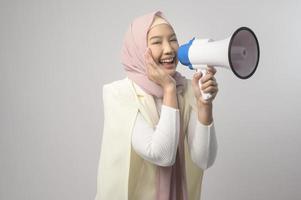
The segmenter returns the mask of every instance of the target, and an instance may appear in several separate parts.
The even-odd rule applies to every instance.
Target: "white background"
[[[296,200],[300,199],[301,165],[300,156],[301,132],[299,116],[301,111],[300,100],[301,95],[300,80],[301,67],[300,62],[301,42],[300,13],[301,7],[299,1],[241,1],[237,0],[225,1],[210,0],[206,1],[116,1],[26,0],[0,0],[0,200],[28,200],[81,200],[94,199],[96,188],[96,180],[102,133],[103,121],[102,88],[103,84],[124,78],[125,74],[120,61],[120,53],[123,37],[129,24],[135,17],[157,10],[162,10],[169,21],[173,24],[180,43],[188,42],[192,37],[211,38],[217,40],[226,38],[238,27],[247,26],[254,30],[259,40],[261,53],[259,66],[254,76],[247,80],[241,80],[225,69],[219,69],[216,75],[220,91],[214,103],[214,117],[219,148],[215,164],[205,172],[203,183],[202,200],[281,200],[285,199]],[[178,70],[188,77],[192,76],[192,72],[180,65]]]

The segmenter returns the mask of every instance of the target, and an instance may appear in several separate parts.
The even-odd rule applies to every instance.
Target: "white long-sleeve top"
[[[155,98],[156,106],[160,116],[159,121],[155,128],[149,126],[140,112],[138,115],[134,127],[132,135],[132,146],[136,153],[148,161],[160,166],[172,166],[175,162],[177,149],[179,140],[180,130],[180,115],[179,110],[162,104],[162,99]],[[190,116],[187,133],[188,137],[188,147],[192,161],[198,166],[204,170],[212,166],[215,160],[217,152],[217,143],[214,125],[213,121],[210,125],[202,125],[197,118],[197,113],[192,110]]]

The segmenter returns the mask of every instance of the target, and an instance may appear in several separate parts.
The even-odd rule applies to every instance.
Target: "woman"
[[[96,200],[123,200],[127,199],[134,200],[189,200],[200,199],[203,171],[213,164],[216,156],[217,145],[212,113],[212,103],[218,91],[217,83],[214,77],[216,70],[210,66],[207,74],[196,73],[191,82],[175,70],[178,62],[176,55],[179,45],[173,28],[160,11],[136,18],[130,26],[125,36],[122,52],[122,63],[127,74],[127,78],[103,86],[104,113],[105,119],[101,153],[98,174],[98,182]],[[200,89],[213,95],[206,101],[202,98]],[[201,89],[198,83],[200,77],[203,83]]]

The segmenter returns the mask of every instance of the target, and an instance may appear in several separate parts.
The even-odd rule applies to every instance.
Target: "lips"
[[[175,58],[176,57],[170,57],[162,59],[159,61],[161,64],[168,63],[173,63]]]
[[[170,58],[166,58],[162,59],[159,61],[162,66],[167,69],[171,69],[175,68],[175,64],[176,58],[174,57],[168,57]]]

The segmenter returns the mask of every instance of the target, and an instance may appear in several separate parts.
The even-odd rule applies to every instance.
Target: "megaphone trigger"
[[[213,96],[211,95],[213,94],[208,93],[204,93],[202,89],[201,90],[202,85],[201,78],[202,80],[207,73],[207,69],[205,68],[196,68],[197,73],[200,73],[201,71],[202,75],[202,76],[199,80],[199,87],[201,92],[202,98],[206,101]]]

